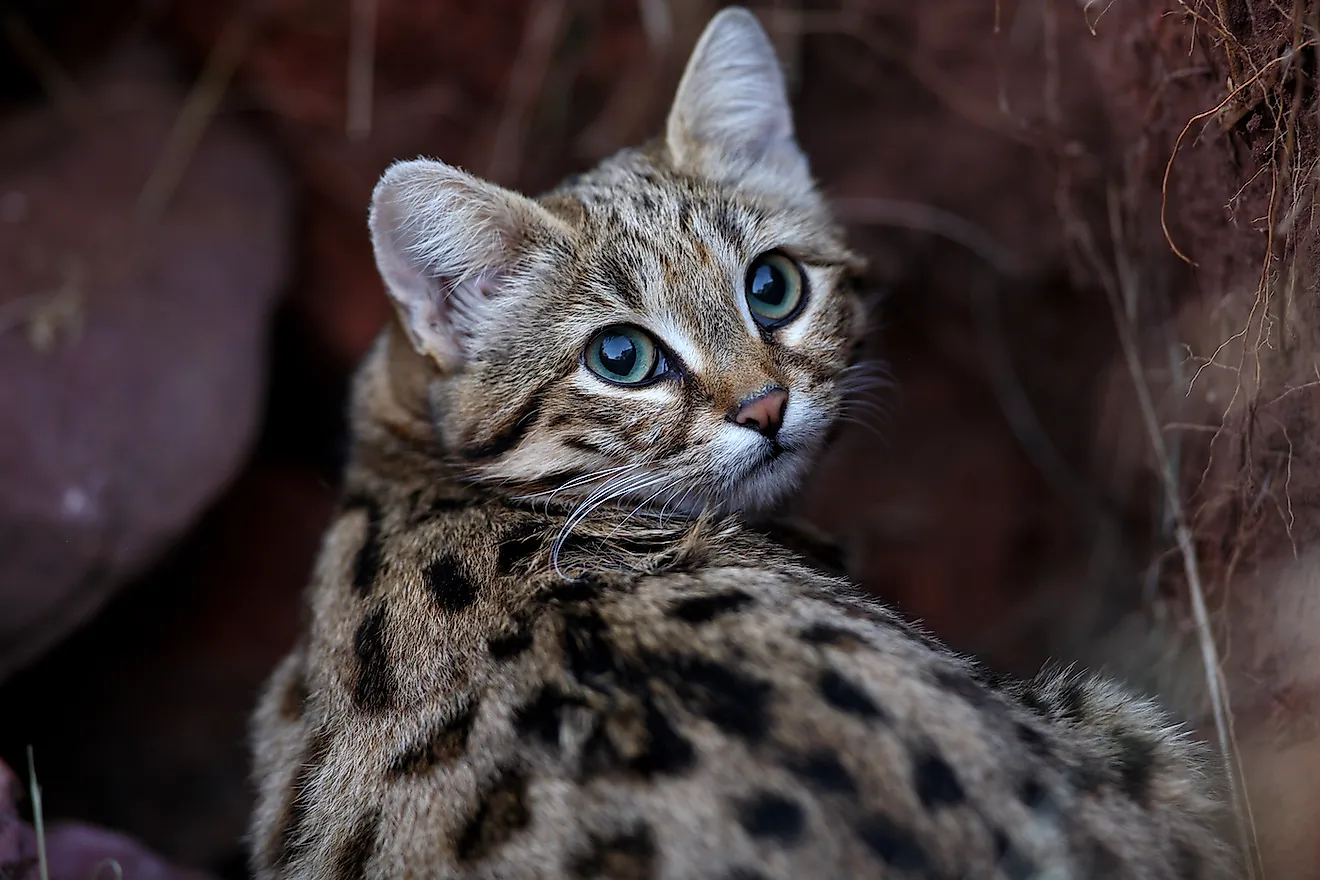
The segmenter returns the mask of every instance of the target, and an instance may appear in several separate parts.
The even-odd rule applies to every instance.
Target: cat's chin
[[[754,465],[731,485],[720,505],[723,512],[741,514],[744,518],[753,519],[771,513],[785,502],[799,487],[803,477],[810,464],[810,458],[804,451],[793,449],[780,449],[773,456],[769,456]]]

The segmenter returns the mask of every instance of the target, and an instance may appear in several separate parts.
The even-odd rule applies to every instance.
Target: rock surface
[[[158,57],[137,48],[80,78],[91,86],[75,106],[43,109],[0,123],[0,382],[0,563],[0,680],[6,677],[93,614],[116,588],[151,564],[234,476],[252,441],[260,413],[268,316],[284,277],[291,215],[285,186],[268,152],[224,114],[212,120],[194,152],[169,145],[169,132],[183,105]],[[156,207],[139,203],[144,190],[161,196]],[[177,186],[170,186],[170,169],[177,169]]]

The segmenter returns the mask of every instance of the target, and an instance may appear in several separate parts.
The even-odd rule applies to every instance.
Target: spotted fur
[[[352,411],[354,442],[343,507],[327,534],[311,584],[308,632],[272,677],[253,721],[258,803],[252,823],[253,864],[259,878],[443,877],[462,878],[1141,877],[1189,880],[1225,876],[1229,864],[1214,839],[1215,802],[1198,769],[1199,751],[1152,705],[1089,676],[1053,675],[1030,682],[998,681],[831,573],[837,563],[791,551],[820,543],[756,523],[796,487],[839,413],[863,313],[847,282],[857,267],[819,198],[794,139],[781,77],[767,40],[750,14],[733,9],[716,17],[694,53],[662,142],[620,155],[536,201],[505,191],[436,162],[403,163],[384,175],[372,209],[378,264],[400,314],[359,372]],[[664,346],[676,372],[641,389],[609,385],[586,369],[582,349],[601,326],[625,322],[646,328]],[[749,316],[742,292],[749,262],[772,248],[802,265],[810,297],[796,321],[766,331]],[[789,394],[777,436],[737,423],[739,406],[772,385]]]

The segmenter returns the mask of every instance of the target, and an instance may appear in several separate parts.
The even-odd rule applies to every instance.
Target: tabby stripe
[[[363,815],[357,820],[349,837],[341,842],[335,855],[333,876],[334,880],[359,880],[363,875],[367,864],[376,851],[377,843],[377,836],[381,822],[381,813],[378,808]]]
[[[466,447],[462,452],[463,457],[469,461],[486,460],[496,458],[508,452],[521,441],[538,417],[542,398],[546,388],[541,388],[532,394],[528,401],[506,428],[485,444]]]

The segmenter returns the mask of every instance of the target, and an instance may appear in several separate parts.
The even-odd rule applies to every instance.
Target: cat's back
[[[758,535],[732,524],[690,527],[680,540],[648,546],[644,532],[622,539],[598,529],[561,550],[560,565],[571,570],[576,553],[632,559],[632,569],[565,580],[551,566],[555,530],[524,510],[446,511],[435,518],[367,503],[348,507],[330,534],[314,590],[308,641],[278,670],[258,714],[258,857],[264,876],[647,877],[1210,877],[1204,820],[1211,807],[1185,779],[1190,755],[1146,707],[1083,680],[1061,680],[1006,696],[983,681],[978,671],[885,610],[846,595],[839,584]]]

